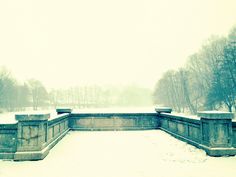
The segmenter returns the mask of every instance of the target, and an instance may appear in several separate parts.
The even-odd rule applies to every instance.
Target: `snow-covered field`
[[[152,130],[150,131],[114,131],[92,132],[71,132],[52,149],[47,157],[41,161],[20,162],[6,161],[0,161],[0,177],[7,177],[74,177],[206,177],[236,177],[235,169],[236,161],[236,157],[219,157],[217,158],[206,156],[205,152],[174,138],[162,131],[158,130]]]

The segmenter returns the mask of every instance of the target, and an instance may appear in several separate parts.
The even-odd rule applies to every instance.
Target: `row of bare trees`
[[[31,79],[22,84],[18,83],[17,81],[6,68],[2,67],[0,69],[0,112],[5,111],[19,111],[24,110],[29,107],[31,107],[35,110],[39,109],[38,108],[38,107],[42,107],[47,105],[48,94],[44,86],[40,81],[33,79]]]
[[[152,91],[149,89],[140,87],[136,85],[129,85],[121,87],[107,86],[107,87],[95,85],[91,85],[89,86],[83,86],[73,87],[66,89],[54,89],[49,92],[50,99],[50,104],[55,107],[59,107],[68,106],[74,108],[93,108],[106,107],[127,106],[146,106],[152,104],[151,95]]]
[[[150,89],[143,88],[136,85],[131,85],[120,87],[114,87],[110,86],[104,87],[96,85],[84,86],[72,87],[65,89],[54,89],[48,90],[39,80],[32,79],[20,84],[11,74],[6,68],[2,67],[0,70],[0,112],[9,111],[20,111],[28,109],[34,109],[32,110],[55,108],[60,107],[83,108],[87,108],[121,106],[146,106],[152,104],[151,96],[152,92]]]
[[[167,71],[157,83],[155,89],[153,96],[156,104],[172,106],[177,112],[183,112],[188,111],[194,114],[199,110],[214,109],[222,109],[227,108],[231,112],[236,109],[236,27],[232,29],[227,37],[223,37],[213,36],[206,42],[198,52],[189,57],[185,67],[175,71],[173,70]]]

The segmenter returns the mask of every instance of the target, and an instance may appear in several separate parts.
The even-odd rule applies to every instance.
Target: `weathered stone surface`
[[[48,133],[48,139],[49,141],[54,137],[53,126],[51,126],[50,128],[49,126]]]
[[[177,130],[177,126],[176,122],[172,121],[169,121],[169,129],[174,132],[178,131]]]
[[[98,128],[100,128],[105,127],[103,128],[109,127],[113,127],[114,126],[114,122],[113,119],[109,118],[100,118],[98,119],[94,118],[92,119],[93,121],[93,125],[96,129],[96,126]]]
[[[200,139],[201,132],[200,129],[200,125],[199,127],[195,126],[188,126],[189,130],[188,129],[189,135],[189,137],[194,140],[197,141],[195,140],[199,141]]]
[[[169,125],[168,120],[169,119],[161,119],[160,122],[160,126],[166,129],[168,129],[169,126],[167,125]]]
[[[136,126],[136,122],[135,119],[130,118],[124,119],[122,119],[118,117],[117,118],[113,118],[115,119],[114,122],[114,126],[119,128],[126,127],[132,127]]]
[[[60,132],[60,128],[59,124],[58,124],[54,126],[54,135],[57,136]]]
[[[84,126],[85,127],[90,127],[88,128],[93,127],[92,118],[82,118],[80,119],[76,119],[74,125],[75,126],[79,126],[80,127]]]
[[[186,126],[183,124],[179,122],[177,124],[177,130],[179,134],[185,136],[186,134]]]

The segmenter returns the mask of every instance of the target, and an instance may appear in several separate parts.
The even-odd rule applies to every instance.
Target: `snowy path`
[[[236,162],[236,157],[223,157],[217,158],[206,156],[205,152],[178,140],[174,138],[162,131],[158,130],[152,130],[150,131],[138,131],[96,132],[71,132],[60,142],[55,146],[44,160],[40,161],[22,162],[0,161],[0,177],[57,177],[144,177],[203,177],[232,177],[236,176],[235,168]]]

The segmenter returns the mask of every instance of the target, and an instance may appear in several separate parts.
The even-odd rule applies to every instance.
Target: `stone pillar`
[[[203,112],[198,112],[198,115],[201,119],[201,134],[202,144],[210,148],[228,148],[232,147],[232,123],[233,113],[226,112],[212,111],[205,111]]]
[[[72,109],[70,108],[57,108],[56,110],[57,114],[69,113],[69,115],[72,111]]]
[[[42,159],[48,154],[42,151],[45,146],[47,142],[47,138],[48,120],[50,116],[50,114],[22,114],[20,115],[15,115],[15,119],[18,121],[17,142],[17,152],[15,153],[14,160],[37,160]]]

